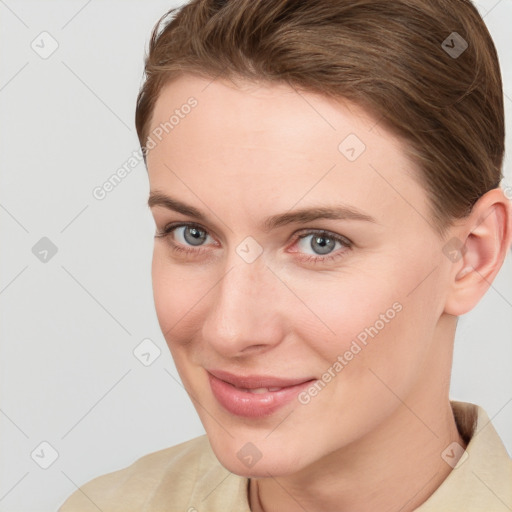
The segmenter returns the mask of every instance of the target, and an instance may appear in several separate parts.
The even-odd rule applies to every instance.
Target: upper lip
[[[304,383],[315,379],[311,378],[292,378],[288,379],[270,376],[258,375],[239,376],[222,370],[207,370],[211,375],[232,385],[238,388],[247,389],[270,388],[281,388],[288,387]]]

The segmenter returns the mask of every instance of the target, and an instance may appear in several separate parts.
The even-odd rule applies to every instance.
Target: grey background
[[[154,227],[146,202],[149,187],[145,168],[141,162],[102,202],[94,198],[91,191],[109,178],[139,148],[133,121],[135,101],[142,76],[143,57],[150,31],[162,13],[181,2],[159,1],[0,1],[0,61],[1,157],[0,214],[2,243],[0,285],[1,328],[0,419],[0,512],[55,510],[71,492],[91,478],[128,465],[142,455],[187,440],[204,432],[193,408],[180,383],[156,319],[151,291],[150,268]],[[451,398],[480,404],[485,408],[508,448],[512,453],[512,264],[510,255],[489,292],[475,310],[460,319],[456,340]],[[511,133],[512,91],[512,35],[507,22],[512,18],[511,0],[477,2],[499,50],[505,87],[509,154],[512,147]],[[43,263],[31,250],[44,236],[51,240],[58,252]],[[147,367],[132,352],[145,338],[152,351],[162,353]],[[46,60],[30,47],[33,41],[48,52],[53,41],[40,33],[46,30],[59,46]],[[506,158],[506,186],[512,186],[511,157]],[[39,466],[51,463],[54,449],[59,456],[46,470]]]

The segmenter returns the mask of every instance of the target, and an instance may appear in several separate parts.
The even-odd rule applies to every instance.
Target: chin
[[[289,461],[271,460],[262,461],[263,459],[259,460],[253,467],[249,467],[239,461],[238,459],[230,457],[217,457],[222,465],[222,466],[232,473],[247,478],[266,478],[270,476],[275,477],[280,477],[289,475],[295,473],[301,469],[300,467],[292,466]]]
[[[289,449],[285,446],[274,446],[270,443],[256,441],[252,444],[246,437],[243,441],[238,438],[213,439],[209,436],[212,448],[221,465],[234,474],[244,477],[276,477],[290,475],[302,469],[306,464],[302,457],[299,461],[296,452],[290,445]]]

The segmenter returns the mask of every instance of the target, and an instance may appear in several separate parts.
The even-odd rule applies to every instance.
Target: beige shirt
[[[248,479],[229,472],[218,461],[204,435],[178,445],[143,456],[128,467],[93,479],[71,495],[58,512],[160,512],[250,512],[248,501]],[[416,511],[421,512],[510,512],[512,508],[512,461],[484,410],[479,406],[462,402],[451,402],[459,433],[468,444],[466,451],[441,485]],[[453,454],[449,451],[444,456],[448,458]]]

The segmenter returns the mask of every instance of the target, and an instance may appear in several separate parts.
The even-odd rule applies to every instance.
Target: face
[[[156,104],[149,132],[155,134],[147,159],[156,231],[152,272],[156,314],[181,378],[194,403],[218,459],[230,471],[247,476],[285,475],[298,471],[372,434],[398,408],[395,394],[415,400],[439,377],[425,362],[430,360],[436,329],[441,316],[449,265],[441,250],[443,242],[429,223],[429,206],[426,193],[417,180],[417,170],[406,157],[403,145],[370,115],[355,104],[295,90],[285,85],[267,85],[185,76],[165,86]]]

